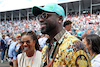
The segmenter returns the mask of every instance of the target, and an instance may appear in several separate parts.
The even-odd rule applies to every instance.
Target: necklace
[[[96,53],[95,52],[92,56],[91,60],[98,54]]]
[[[35,57],[36,53],[36,50],[35,52],[31,63],[31,67],[32,67],[33,61]],[[30,66],[26,66],[26,55],[25,57],[25,67],[29,67]]]

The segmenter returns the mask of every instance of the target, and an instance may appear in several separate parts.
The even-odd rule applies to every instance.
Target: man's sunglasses
[[[30,40],[28,40],[26,41],[20,41],[21,44],[25,44],[23,43],[26,42],[28,45],[30,42]]]
[[[43,12],[43,13],[37,16],[36,19],[40,20],[42,17],[42,19],[46,19],[53,14],[55,13],[49,13]]]

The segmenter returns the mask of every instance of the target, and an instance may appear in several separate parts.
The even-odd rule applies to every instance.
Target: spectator
[[[85,39],[84,37],[84,42],[90,54],[91,63],[91,67],[100,67],[100,37],[98,35],[94,34],[89,34],[91,35],[86,35]]]
[[[45,7],[34,6],[32,10],[32,11],[35,17],[36,15],[40,23],[41,27],[41,33],[44,34],[48,34],[50,36],[48,40],[47,41],[47,45],[45,45],[42,51],[42,56],[41,67],[59,67],[57,66],[62,67],[64,66],[69,67],[75,67],[73,66],[78,67],[76,66],[83,67],[81,66],[86,67],[90,67],[91,63],[90,65],[90,62],[87,50],[86,49],[84,44],[77,38],[67,33],[63,28],[62,22],[63,22],[65,15],[64,9],[59,5],[55,3],[50,3],[44,6]],[[81,62],[83,63],[80,63]]]
[[[4,61],[5,52],[7,47],[6,45],[7,45],[6,41],[5,40],[5,35],[2,35],[1,43],[0,47],[1,45],[1,51],[2,49],[1,54],[1,63],[5,62]]]
[[[8,52],[9,62],[10,67],[13,67],[13,58],[14,60],[13,55],[14,57],[13,53],[15,52],[14,49],[14,43],[16,43],[16,38],[14,37],[12,37],[11,43],[10,43]]]
[[[14,40],[9,47],[8,54],[11,59],[11,60],[13,63],[13,67],[16,67],[16,64],[17,52],[19,48],[20,44],[18,44],[18,40],[19,38],[20,37],[16,36],[17,37],[12,39]],[[19,45],[16,45],[17,44]],[[15,46],[16,46],[16,47],[15,48]]]
[[[11,41],[10,34],[8,34],[5,36],[5,40],[7,44],[7,48],[5,52],[5,55],[7,61],[8,59],[8,53],[10,42]]]
[[[6,34],[8,35],[5,37],[5,39],[7,43],[7,45],[10,38],[11,40],[10,35],[11,34]]]
[[[31,31],[27,32],[22,33],[21,37],[21,41],[20,42],[22,46],[21,46],[23,51],[25,51],[23,53],[19,54],[18,53],[17,60],[17,67],[40,67],[41,61],[41,52],[37,50],[39,50],[39,46],[37,37],[35,33]]]
[[[70,31],[71,30],[71,26],[72,22],[68,20],[66,20],[66,22],[65,20],[63,25],[65,29],[65,30]]]
[[[21,34],[17,34],[16,36],[17,42],[15,45],[15,49],[16,47],[17,49],[16,48],[17,55],[21,53],[22,53],[21,45],[19,45],[20,43],[21,38]],[[19,48],[17,48],[17,47],[18,47]]]
[[[46,40],[50,37],[47,35],[43,35],[45,36],[41,35],[41,38],[38,39],[40,47],[43,48],[46,44]]]

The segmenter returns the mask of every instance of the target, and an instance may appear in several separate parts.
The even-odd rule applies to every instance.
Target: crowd
[[[100,35],[98,32],[99,30],[100,32],[99,25],[100,19],[100,15],[95,14],[91,15],[87,14],[79,16],[69,16],[64,17],[64,13],[62,7],[58,6],[60,5],[54,4],[49,4],[46,8],[42,8],[38,7],[37,6],[33,7],[33,14],[38,17],[38,19],[34,19],[26,20],[24,19],[20,21],[11,21],[3,22],[5,21],[0,22],[0,43],[1,59],[1,63],[5,62],[4,61],[4,59],[8,60],[10,64],[10,67],[19,67],[42,67],[64,67],[62,66],[71,67],[75,66],[84,67],[90,67],[92,64],[92,67],[99,67],[100,65],[100,61],[98,60],[97,60],[100,55],[99,45]],[[53,10],[48,9],[48,10],[45,9],[51,5],[53,6],[55,5],[56,8],[60,8],[57,10],[55,9]],[[67,26],[65,25],[69,25],[69,24],[71,25],[66,28],[63,28]],[[64,25],[65,21],[67,24]],[[40,11],[40,13],[36,12],[39,11]],[[61,11],[62,13],[58,12]],[[69,30],[66,29],[70,28],[69,29]],[[3,56],[7,55],[6,56],[6,57]],[[82,64],[79,63],[82,62]],[[79,39],[81,38],[82,40]],[[17,60],[17,65],[16,63]],[[83,35],[84,37],[82,37]],[[51,11],[48,11],[49,10]],[[39,15],[40,14],[42,15]],[[37,16],[38,15],[40,16]],[[61,23],[62,22],[64,23]],[[44,35],[45,34],[47,35]],[[85,36],[84,35],[85,33]],[[41,61],[43,62],[40,62]]]
[[[88,14],[84,15],[78,16],[69,16],[69,15],[65,17],[64,21],[65,20],[70,20],[72,23],[72,27],[71,31],[73,32],[73,36],[75,34],[76,36],[76,34],[80,37],[83,33],[84,32],[85,32],[86,30],[87,34],[93,33],[97,33],[98,29],[100,32],[99,25],[100,27],[99,21],[100,23],[100,15],[94,14],[92,16]],[[14,36],[19,33],[21,33],[27,31],[33,31],[37,34],[41,35],[40,30],[40,26],[39,21],[33,18],[34,19],[26,20],[24,19],[20,21],[15,21],[11,22],[13,21],[8,21],[5,23],[4,21],[0,22],[0,35],[1,33],[0,37],[1,39],[2,34],[5,34],[9,32],[12,36]]]
[[[99,25],[100,19],[100,15],[95,14],[91,15],[89,14],[85,14],[87,15],[75,16],[68,16],[67,15],[66,20],[70,20],[72,23],[72,30],[73,34],[77,35],[76,34],[80,37],[81,37],[81,35],[85,32],[87,32],[87,34],[91,34],[96,33],[97,34],[99,30],[100,32],[100,27],[99,29],[100,23]],[[75,33],[76,30],[77,33]],[[100,35],[99,33],[98,35]]]
[[[11,22],[12,21],[3,22],[5,21],[0,22],[0,34],[2,34],[0,35],[9,33],[13,36],[17,36],[15,35],[26,31],[31,31],[31,30],[37,33],[38,34],[40,31],[40,26],[36,19],[26,20],[22,19],[24,20],[19,21],[15,21]],[[39,32],[37,32],[37,31],[38,31]]]

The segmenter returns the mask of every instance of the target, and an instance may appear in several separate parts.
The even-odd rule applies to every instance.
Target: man
[[[89,56],[88,56],[86,48],[82,42],[77,38],[67,33],[63,28],[62,22],[63,22],[65,16],[64,9],[59,5],[55,3],[50,3],[44,6],[45,7],[34,6],[32,10],[32,11],[35,17],[36,15],[39,21],[41,26],[41,30],[42,34],[48,34],[50,38],[47,41],[47,45],[43,48],[42,52],[42,56],[41,67],[64,67],[62,66],[71,67],[90,67],[90,63]]]
[[[5,52],[5,57],[8,62],[9,60],[8,59],[8,55],[9,45],[10,45],[9,41],[11,41],[10,34],[8,34],[5,36],[5,40],[7,44],[7,48]]]
[[[13,59],[16,60],[12,57],[16,57],[16,51],[13,49],[15,49],[16,39],[15,37],[12,37],[12,40],[10,45],[9,46],[8,54],[10,62],[9,60],[9,63],[10,67],[13,67]]]
[[[13,42],[12,40],[10,47],[9,45],[8,55],[11,60],[10,65],[10,67],[13,67],[11,66],[16,67],[16,61],[18,49],[20,48],[19,39],[21,35],[18,35],[17,33],[16,37],[13,37]]]
[[[72,22],[68,20],[66,20],[66,22],[65,20],[63,25],[65,29],[65,30],[70,31],[71,30],[71,26]]]
[[[46,44],[46,40],[50,37],[47,35],[41,35],[41,38],[38,39],[39,44],[42,49]]]
[[[5,39],[7,43],[7,45],[10,38],[11,40],[10,35],[10,34],[7,34],[5,37]]]
[[[1,54],[1,63],[5,62],[4,61],[5,52],[7,47],[6,44],[7,46],[7,44],[5,40],[5,35],[2,35],[2,38],[0,42],[1,42],[0,46]]]

